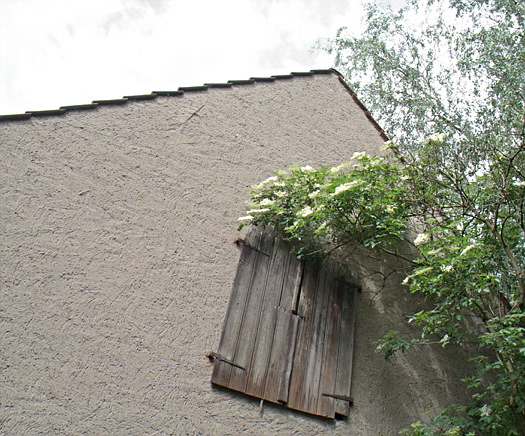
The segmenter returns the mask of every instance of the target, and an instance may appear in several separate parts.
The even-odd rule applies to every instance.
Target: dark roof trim
[[[62,115],[66,113],[66,109],[57,109],[55,110],[47,110],[35,111],[31,111],[25,112],[32,115],[36,117],[43,116],[41,117],[48,116]]]
[[[179,91],[188,92],[201,92],[209,90],[207,85],[202,85],[204,86],[200,86],[182,87],[178,87]]]
[[[185,92],[181,91],[154,91],[152,92],[158,96],[183,96]]]
[[[20,114],[0,115],[0,122],[5,121],[13,121],[26,120],[32,117],[59,116],[71,111],[92,110],[100,106],[111,105],[122,105],[126,104],[130,101],[146,101],[155,99],[160,96],[167,97],[175,96],[179,97],[183,96],[185,92],[202,92],[206,91],[210,88],[230,88],[234,86],[252,85],[258,82],[274,82],[277,80],[288,80],[298,77],[303,77],[312,76],[318,74],[336,74],[342,84],[378,131],[384,140],[389,140],[389,137],[374,119],[370,113],[356,95],[346,83],[341,73],[334,69],[315,69],[307,72],[295,72],[285,75],[278,75],[267,77],[253,77],[247,80],[231,80],[225,83],[209,83],[201,86],[181,87],[176,91],[155,91],[150,94],[126,96],[120,99],[106,100],[94,100],[91,104],[63,106],[59,109],[51,110],[30,111]]]
[[[336,70],[332,69],[317,69],[316,70],[312,70],[310,71],[314,74],[331,74]]]
[[[271,76],[274,78],[279,80],[286,79],[293,79],[294,77],[293,73],[288,75],[279,75]]]
[[[390,138],[373,117],[369,111],[363,103],[359,99],[353,90],[349,87],[341,73],[334,69],[330,69],[333,73],[337,74],[340,82],[350,94],[354,100],[363,111],[369,120],[374,126],[379,133],[383,140],[388,141],[390,140]]]
[[[66,111],[73,111],[90,110],[94,109],[98,107],[98,103],[90,103],[92,104],[75,105],[65,106],[61,106],[60,109]]]
[[[124,96],[126,99],[134,101],[148,100],[152,100],[157,98],[157,94],[153,93],[150,94],[140,95]]]
[[[271,77],[252,77],[251,79],[255,81],[256,82],[273,82],[275,81],[275,77],[273,76]]]
[[[226,82],[228,83],[208,83],[204,85],[208,87],[211,88],[231,88],[233,84],[230,82]]]
[[[254,79],[247,79],[245,80],[231,80],[227,83],[231,83],[233,85],[248,85],[256,83]]]
[[[19,120],[23,120],[28,119],[32,117],[32,113],[31,112],[28,112],[20,114],[16,114],[4,115],[0,116],[0,121],[4,120],[6,121]]]
[[[93,103],[100,105],[120,105],[124,104],[128,102],[128,98],[123,98],[121,99],[101,100],[94,100]]]

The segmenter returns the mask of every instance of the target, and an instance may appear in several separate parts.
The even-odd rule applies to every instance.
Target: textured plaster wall
[[[353,384],[354,406],[347,421],[326,421],[267,404],[261,411],[259,401],[210,386],[211,366],[204,354],[217,348],[239,253],[235,247],[237,217],[243,215],[250,186],[291,164],[337,164],[350,158],[355,151],[375,152],[384,141],[336,77],[332,74],[188,93],[181,97],[160,97],[156,100],[68,113],[63,116],[0,123],[1,232],[0,359],[0,434],[234,434],[393,434],[423,414],[424,410],[456,401],[464,387],[457,383],[464,357],[457,353],[445,357],[441,349],[426,350],[422,356],[406,354],[388,364],[374,350],[374,340],[415,308],[403,289],[390,286],[382,291],[373,277],[362,277],[363,291],[359,298]]]

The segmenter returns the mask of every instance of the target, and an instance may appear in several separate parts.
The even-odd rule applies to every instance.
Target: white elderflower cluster
[[[453,267],[452,265],[445,265],[447,266],[442,266],[441,268],[443,272],[447,272],[447,273],[451,271],[452,271]]]
[[[278,180],[278,177],[276,176],[272,176],[264,180],[257,185],[253,187],[254,189],[259,190],[263,188],[269,184]]]
[[[449,343],[451,338],[450,337],[448,334],[445,334],[441,339],[439,342],[444,346],[448,344]]]
[[[396,212],[396,207],[392,205],[387,205],[385,209],[386,212],[391,214]]]
[[[366,156],[366,153],[364,152],[355,152],[352,157],[351,160],[358,160]]]
[[[354,181],[342,184],[342,185],[336,187],[335,191],[331,195],[331,196],[335,196],[339,195],[344,192],[349,190],[360,185],[364,183],[363,181],[359,180],[354,180]]]
[[[345,162],[336,167],[332,167],[330,170],[331,173],[337,173],[341,171],[346,168],[351,166],[351,164],[347,162]]]
[[[427,142],[436,142],[440,143],[444,142],[445,138],[445,135],[440,133],[436,133],[436,134],[431,135],[428,137],[427,138]]]
[[[315,212],[314,211],[310,206],[307,206],[297,213],[297,216],[301,218],[305,218]]]
[[[266,207],[270,206],[275,205],[275,200],[271,200],[267,198],[265,198],[260,203],[259,202],[260,206]]]
[[[267,208],[257,208],[259,209],[254,209],[247,211],[248,216],[249,215],[258,214],[262,214],[267,212],[271,209]]]
[[[486,404],[479,409],[480,411],[480,415],[483,416],[490,416],[492,413],[492,409]]]
[[[318,234],[324,230],[328,225],[328,221],[324,221],[317,229],[315,232],[317,234]]]
[[[251,215],[246,215],[248,216],[243,216],[238,218],[239,223],[240,222],[249,223],[253,220],[254,217]]]
[[[414,241],[414,245],[419,246],[420,246],[426,243],[430,240],[430,235],[429,235],[425,233],[421,233],[419,234],[418,234]]]
[[[474,244],[467,246],[465,249],[464,248],[460,254],[460,256],[462,256],[466,254],[473,249],[476,245],[477,244]]]

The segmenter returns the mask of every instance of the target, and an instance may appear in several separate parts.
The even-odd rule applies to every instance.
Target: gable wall
[[[359,151],[375,152],[384,141],[334,74],[309,76],[200,92],[75,112],[66,115],[0,123],[2,290],[0,295],[2,351],[1,388],[2,428],[7,434],[39,433],[184,434],[293,433],[298,430],[303,434],[350,432],[356,434],[393,433],[419,417],[432,404],[448,405],[464,387],[449,385],[460,365],[445,366],[439,351],[429,350],[427,363],[416,357],[403,356],[390,365],[374,352],[374,340],[391,326],[389,322],[412,311],[403,290],[390,288],[374,297],[380,286],[370,278],[363,280],[364,290],[359,299],[354,367],[353,395],[355,402],[347,422],[324,421],[274,406],[265,406],[261,414],[258,401],[211,387],[211,366],[204,354],[216,350],[239,255],[232,242],[238,237],[236,218],[244,214],[250,187],[277,170],[293,165],[337,165]]]

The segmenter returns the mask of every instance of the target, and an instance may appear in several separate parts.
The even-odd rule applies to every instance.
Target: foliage
[[[395,245],[404,240],[419,248],[419,257],[413,262],[414,268],[404,281],[412,293],[419,293],[432,303],[431,309],[415,313],[408,321],[422,326],[421,338],[402,339],[394,332],[387,333],[378,344],[378,349],[389,359],[398,351],[406,351],[414,344],[438,343],[445,346],[470,340],[475,332],[466,329],[464,319],[476,315],[485,326],[476,339],[479,346],[494,353],[495,359],[478,357],[479,371],[467,380],[469,386],[476,389],[470,407],[451,408],[436,417],[429,423],[415,423],[411,434],[500,434],[521,428],[525,405],[525,322],[523,277],[524,265],[525,230],[522,225],[524,216],[523,208],[512,208],[507,204],[525,198],[525,179],[514,173],[509,166],[506,171],[512,179],[505,196],[497,197],[493,178],[500,174],[489,172],[462,180],[459,186],[443,180],[443,169],[425,158],[402,157],[403,164],[386,158],[356,153],[353,161],[334,168],[293,167],[287,172],[278,172],[254,188],[247,216],[241,218],[241,228],[246,224],[265,225],[283,233],[290,240],[296,242],[296,254],[301,258],[327,256],[337,247],[352,249],[359,246],[388,253],[395,253]],[[483,214],[477,214],[478,203],[466,202],[465,193],[469,194],[469,199],[492,198],[492,203],[483,207]],[[420,233],[414,238],[410,238],[410,224],[416,216]],[[436,147],[439,141],[432,137],[424,147]],[[523,148],[518,152],[521,160],[525,152]],[[487,374],[493,382],[487,384]]]
[[[421,338],[400,338],[391,331],[380,340],[377,347],[389,358],[415,344],[461,344],[473,339],[484,353],[475,359],[478,370],[465,380],[472,391],[472,404],[452,406],[425,422],[414,423],[405,433],[414,435],[525,434],[525,6],[515,0],[410,0],[405,8],[394,10],[381,3],[368,5],[365,31],[358,37],[346,36],[344,28],[323,48],[336,54],[336,64],[385,129],[395,136],[395,145],[387,143],[392,153],[388,158],[356,154],[350,162],[335,168],[296,167],[276,174],[254,189],[250,213],[241,221],[269,226],[282,232],[297,244],[298,257],[327,255],[338,246],[350,250],[356,247],[396,254],[395,245],[404,240],[417,246],[419,255],[404,282],[412,293],[422,294],[432,307],[412,315],[409,322],[421,325]],[[480,321],[481,332],[467,329],[473,316]],[[411,237],[410,228],[416,228],[418,235]]]
[[[453,342],[463,343],[465,336],[464,317],[474,312],[481,320],[486,330],[477,338],[480,346],[495,352],[495,359],[479,359],[479,372],[467,381],[470,386],[480,389],[472,406],[453,409],[464,412],[463,419],[449,408],[429,423],[415,423],[412,434],[525,434],[524,364],[525,358],[525,322],[523,317],[525,293],[525,212],[525,5],[520,0],[408,0],[403,8],[396,10],[381,2],[368,4],[364,32],[354,38],[343,29],[322,48],[336,55],[336,64],[379,122],[392,134],[401,153],[397,153],[410,177],[413,213],[420,212],[421,235],[417,239],[421,255],[418,266],[406,280],[411,292],[423,294],[433,305],[432,310],[415,314],[410,321],[421,325],[424,338],[403,340],[393,336],[383,338],[380,346],[388,354],[436,334],[443,345]],[[482,387],[480,378],[488,373],[494,377],[491,385]]]
[[[384,128],[396,137],[396,143],[402,150],[414,152],[425,137],[435,133],[445,133],[454,145],[449,151],[451,159],[457,152],[459,160],[476,163],[483,159],[488,145],[490,150],[497,143],[499,148],[523,135],[523,117],[525,77],[525,6],[516,0],[409,0],[404,8],[394,10],[380,2],[368,4],[364,33],[356,37],[348,36],[346,28],[341,28],[334,39],[325,43],[322,48],[336,55],[335,67],[341,70],[351,85]]]
[[[366,247],[384,246],[402,239],[407,230],[407,203],[402,183],[397,185],[396,181],[402,178],[400,165],[390,163],[380,157],[371,157],[363,153],[355,153],[355,163],[344,164],[334,168],[325,167],[314,169],[308,166],[291,168],[289,173],[279,172],[256,187],[248,215],[240,220],[258,224],[263,224],[275,229],[284,231],[290,239],[301,242],[297,247],[297,254],[299,258],[315,255],[320,256],[325,255],[336,246],[353,245],[362,245]]]

